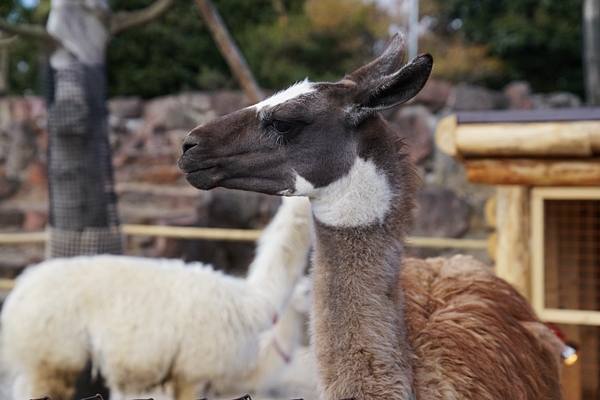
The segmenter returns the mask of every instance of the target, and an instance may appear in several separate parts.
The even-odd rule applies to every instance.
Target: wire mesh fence
[[[544,247],[545,307],[555,309],[600,311],[600,200],[596,199],[545,199],[544,204]],[[560,325],[567,338],[577,349],[579,358],[577,364],[565,368],[563,376],[564,388],[567,399],[600,400],[600,326],[572,325]]]
[[[50,69],[48,74],[49,88],[48,92],[49,116],[48,126],[49,138],[48,170],[50,197],[50,211],[49,216],[50,238],[46,253],[50,257],[59,257],[83,254],[109,253],[120,254],[123,250],[123,241],[119,226],[108,133],[105,72],[103,66],[78,66],[61,69]]]

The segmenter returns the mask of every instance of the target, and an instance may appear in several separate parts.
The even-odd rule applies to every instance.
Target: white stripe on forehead
[[[279,92],[261,102],[254,105],[257,111],[261,111],[263,109],[267,107],[271,107],[285,102],[304,94],[310,93],[316,90],[311,82],[306,79],[305,80],[297,83],[293,85],[287,89]]]

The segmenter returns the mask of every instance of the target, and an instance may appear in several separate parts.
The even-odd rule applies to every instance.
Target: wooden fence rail
[[[233,241],[256,241],[260,236],[262,232],[261,230],[184,227],[165,226],[153,225],[129,225],[122,225],[123,233],[127,235],[146,236],[155,236],[188,239],[220,240]],[[487,240],[483,239],[464,239],[448,238],[426,237],[407,237],[407,246],[412,247],[435,248],[485,249],[487,245]],[[5,245],[31,243],[44,243],[47,238],[47,232],[17,232],[13,233],[0,233],[0,245]]]
[[[255,241],[261,236],[262,230],[232,229],[189,227],[181,227],[150,225],[135,225],[129,224],[122,226],[123,233],[127,235],[167,237],[186,239],[221,240],[232,241]],[[407,237],[407,247],[433,248],[487,249],[487,240],[425,237]],[[32,243],[46,243],[48,233],[45,232],[21,232],[7,233],[0,233],[0,245],[12,245]],[[0,291],[11,290],[14,286],[14,279],[0,279]]]

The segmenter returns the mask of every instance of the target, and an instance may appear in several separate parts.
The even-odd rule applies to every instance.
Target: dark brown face
[[[183,144],[183,154],[179,161],[179,166],[186,174],[187,181],[197,188],[207,190],[218,186],[280,195],[296,193],[296,180],[299,175],[317,188],[327,185],[347,172],[356,154],[356,144],[345,118],[327,107],[337,97],[335,85],[318,85],[305,82],[302,91],[295,89],[300,94],[282,102],[270,101],[244,109],[214,120],[191,131]]]
[[[338,83],[318,83],[302,82],[258,104],[214,120],[191,131],[183,142],[183,152],[178,165],[186,174],[187,181],[197,188],[207,190],[218,186],[281,195],[302,195],[316,198],[325,192],[319,188],[325,188],[344,177],[358,161],[368,159],[380,169],[387,165],[379,150],[368,151],[364,149],[381,149],[387,147],[393,134],[382,123],[377,111],[405,102],[414,96],[424,86],[432,67],[431,55],[421,55],[404,67],[400,67],[404,52],[404,41],[395,36],[380,57],[351,73]],[[336,196],[332,191],[339,190],[339,185],[326,190],[328,196]]]

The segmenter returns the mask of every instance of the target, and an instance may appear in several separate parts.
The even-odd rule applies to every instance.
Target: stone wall
[[[109,100],[110,138],[121,219],[125,223],[131,223],[242,228],[262,228],[275,212],[280,200],[274,197],[221,189],[202,193],[188,185],[176,165],[182,140],[190,129],[211,119],[249,105],[243,93],[232,91],[190,92],[143,101],[138,97],[116,98]],[[412,156],[422,176],[423,187],[416,196],[417,206],[413,235],[458,238],[486,238],[491,231],[483,216],[485,202],[493,193],[493,188],[485,185],[471,185],[466,182],[462,166],[436,149],[433,137],[437,122],[444,116],[458,110],[525,109],[581,106],[581,102],[576,96],[566,93],[534,94],[526,82],[513,82],[500,91],[463,84],[454,85],[433,80],[412,100],[405,105],[384,111],[384,116],[410,147]],[[46,160],[47,142],[45,101],[38,97],[16,98],[0,98],[0,232],[44,230],[47,216],[47,197]],[[164,238],[128,237],[127,254],[173,257],[210,262],[219,268],[233,272],[243,271],[253,254],[253,244],[198,241],[168,240]],[[0,246],[0,270],[6,276],[13,276],[26,265],[43,259],[42,245]],[[411,249],[411,253],[421,256],[444,255],[465,251],[458,249]],[[476,251],[473,255],[487,262],[492,262],[484,251]]]

